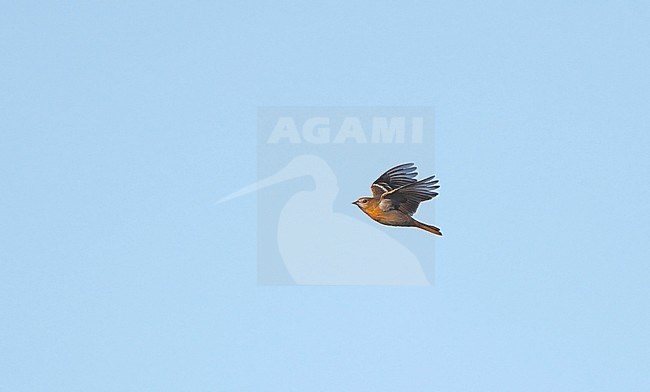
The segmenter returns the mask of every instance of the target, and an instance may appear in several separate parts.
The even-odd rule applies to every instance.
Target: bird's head
[[[351,204],[354,204],[358,206],[362,210],[367,208],[370,204],[371,197],[361,197]]]

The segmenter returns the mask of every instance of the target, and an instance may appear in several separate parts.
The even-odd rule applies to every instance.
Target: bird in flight
[[[382,224],[392,226],[416,227],[437,235],[442,236],[442,233],[438,227],[420,222],[412,217],[421,202],[429,200],[437,196],[438,180],[434,180],[434,175],[418,181],[414,178],[417,176],[416,168],[413,163],[405,163],[392,168],[384,173],[371,185],[372,197],[361,197],[353,203],[372,219]]]

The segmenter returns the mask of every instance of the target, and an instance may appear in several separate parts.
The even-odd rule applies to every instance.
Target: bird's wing
[[[385,193],[381,197],[379,207],[382,211],[398,210],[410,216],[415,213],[420,203],[433,198],[439,194],[434,191],[440,187],[437,184],[439,180],[434,180],[435,176],[431,176],[422,180],[404,185],[393,190]]]
[[[387,171],[376,180],[375,180],[371,186],[373,197],[377,198],[384,194],[402,186],[417,182],[415,178],[417,175],[416,168],[413,163],[405,163],[392,168]]]

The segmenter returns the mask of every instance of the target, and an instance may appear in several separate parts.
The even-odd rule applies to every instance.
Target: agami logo
[[[371,143],[406,143],[408,134],[408,142],[415,144],[422,144],[424,117],[382,117],[374,116],[369,120],[370,124],[363,124],[360,117],[345,117],[336,125],[336,120],[329,117],[309,117],[301,124],[297,124],[295,117],[279,117],[267,141],[272,144],[284,142],[297,144],[303,142],[316,144]]]
[[[267,285],[430,285],[433,278],[433,247],[435,242],[426,231],[400,231],[392,227],[379,225],[365,216],[350,202],[369,192],[372,180],[389,168],[401,163],[415,161],[427,172],[433,171],[433,112],[431,108],[389,107],[379,108],[267,107],[258,109],[257,181],[219,200],[224,202],[251,194],[257,195],[257,234],[250,233],[257,247],[258,284]],[[421,217],[426,221],[434,221],[432,207]]]

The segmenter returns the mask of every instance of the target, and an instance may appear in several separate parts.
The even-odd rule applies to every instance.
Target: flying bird
[[[434,175],[418,181],[414,178],[417,176],[416,168],[413,163],[405,163],[389,169],[371,184],[372,197],[362,197],[352,203],[356,205],[372,219],[382,224],[391,226],[416,227],[437,235],[442,236],[442,233],[438,227],[420,222],[412,217],[421,202],[429,200],[437,196],[438,180],[434,180]]]

